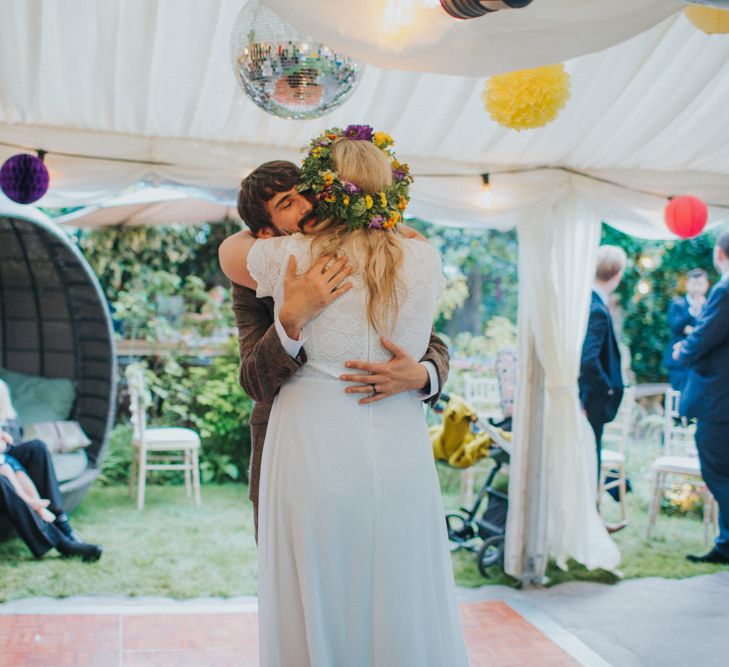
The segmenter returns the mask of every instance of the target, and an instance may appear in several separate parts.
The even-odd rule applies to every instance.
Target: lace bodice
[[[380,335],[370,327],[367,317],[365,285],[362,276],[355,273],[351,278],[354,287],[335,301],[304,327],[305,347],[308,361],[297,374],[333,377],[337,378],[346,371],[344,364],[347,360],[387,361],[392,355],[379,343]],[[415,239],[402,239],[403,261],[398,292],[399,312],[391,332],[387,336],[417,359],[422,358],[428,346],[435,310],[435,303],[445,284],[439,254],[429,243]],[[296,256],[298,274],[302,274],[311,266],[311,237],[296,235],[257,240],[248,254],[248,269],[258,284],[257,293],[258,298],[273,296],[277,316],[284,297],[284,279],[289,255]]]

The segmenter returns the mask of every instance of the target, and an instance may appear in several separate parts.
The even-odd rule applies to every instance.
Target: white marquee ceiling
[[[654,27],[606,50],[577,57],[566,64],[572,78],[572,98],[558,119],[546,128],[518,133],[497,126],[483,110],[480,96],[484,78],[366,68],[362,83],[350,100],[327,117],[313,121],[287,121],[270,116],[248,101],[235,82],[229,60],[229,35],[243,0],[158,0],[149,2],[72,0],[59,3],[36,0],[5,0],[0,6],[0,143],[50,150],[46,160],[52,175],[52,189],[40,204],[48,206],[98,202],[134,186],[140,181],[183,184],[230,202],[241,176],[264,160],[279,158],[297,160],[309,137],[329,126],[366,122],[395,136],[400,156],[409,162],[423,184],[415,189],[414,209],[427,215],[426,200],[445,222],[479,223],[478,205],[472,197],[478,174],[539,166],[566,167],[662,194],[694,193],[716,203],[729,205],[729,36],[705,36],[688,23],[675,0],[611,0],[610,6],[624,10],[624,32],[629,35],[654,22]],[[518,54],[534,48],[548,62],[550,42],[556,55],[562,54],[571,33],[578,49],[618,38],[617,19],[588,20],[597,0],[580,0],[586,10],[579,14],[574,0],[535,0],[534,9],[552,8],[564,25],[554,34],[544,30],[537,45],[528,9],[501,13],[465,23],[472,42],[478,41],[481,61],[502,57],[486,37],[504,14],[501,27],[510,28],[523,15],[528,36],[511,54],[515,67],[524,65]],[[354,0],[337,2],[339,25],[362,3]],[[316,12],[324,0],[304,0],[288,5],[294,15],[302,5]],[[113,158],[118,161],[80,159],[63,153]],[[0,161],[18,150],[0,145]],[[372,59],[383,65],[383,56],[374,45]],[[465,177],[424,179],[445,174]],[[653,231],[661,224],[652,218]]]

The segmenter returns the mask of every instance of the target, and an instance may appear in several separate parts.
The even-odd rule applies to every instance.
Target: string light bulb
[[[482,184],[482,190],[479,196],[479,204],[485,208],[492,208],[493,204],[493,194],[488,173],[481,174]]]

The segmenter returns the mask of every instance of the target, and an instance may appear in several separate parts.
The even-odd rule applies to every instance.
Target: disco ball
[[[232,62],[235,74],[245,93],[257,106],[278,117],[289,119],[312,119],[326,114],[346,101],[353,92],[360,80],[361,68],[356,61],[304,36],[257,0],[250,0],[236,18],[231,40]]]

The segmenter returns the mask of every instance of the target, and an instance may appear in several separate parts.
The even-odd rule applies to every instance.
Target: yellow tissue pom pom
[[[565,105],[570,96],[570,78],[562,64],[557,64],[522,70],[494,76],[489,79],[482,94],[485,109],[496,122],[508,128],[519,130],[541,127],[554,120]]]
[[[685,7],[684,12],[689,21],[696,27],[707,34],[724,34],[729,33],[729,10],[725,10],[718,8],[695,6]]]

